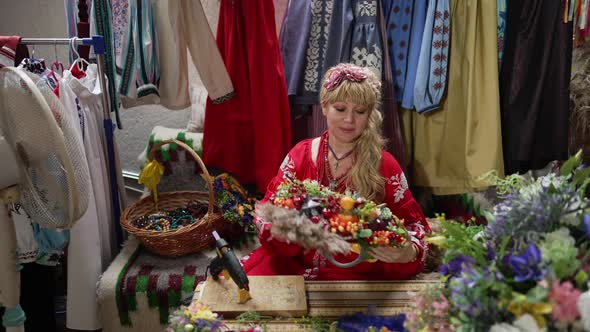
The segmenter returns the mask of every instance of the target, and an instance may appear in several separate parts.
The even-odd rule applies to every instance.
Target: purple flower
[[[487,249],[487,258],[490,262],[491,261],[495,260],[496,256],[496,253],[494,248],[490,245],[488,245],[486,249]]]
[[[443,275],[459,276],[465,267],[466,268],[471,267],[475,262],[474,258],[461,254],[456,257],[452,259],[446,264],[441,265],[439,272]]]
[[[223,183],[221,178],[216,178],[214,182],[213,183],[214,191],[217,192],[218,192],[224,189]]]
[[[527,248],[523,254],[510,256],[509,261],[511,268],[515,275],[514,279],[518,282],[522,282],[530,280],[534,280],[537,281],[542,279],[545,273],[545,271],[540,266],[542,259],[540,249],[532,242]]]
[[[588,238],[590,238],[590,215],[588,214],[584,214],[583,219],[583,223],[585,232]]]

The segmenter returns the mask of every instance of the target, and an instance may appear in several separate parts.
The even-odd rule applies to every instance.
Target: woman
[[[378,260],[374,263],[365,262],[348,269],[335,267],[313,249],[305,253],[300,246],[279,241],[270,237],[271,224],[257,217],[261,247],[243,259],[244,268],[248,275],[302,275],[308,280],[370,280],[409,279],[422,271],[427,248],[423,241],[424,233],[430,230],[422,211],[409,190],[406,179],[399,165],[392,155],[383,150],[384,141],[381,135],[381,114],[376,110],[380,99],[381,84],[371,71],[351,64],[340,64],[326,71],[320,94],[320,99],[323,113],[326,117],[328,129],[322,136],[300,142],[290,151],[281,166],[277,176],[270,183],[265,197],[261,202],[267,201],[279,184],[288,179],[313,179],[339,192],[344,192],[347,188],[377,202],[385,202],[394,214],[403,220],[412,237],[411,242],[402,248],[382,247],[371,249],[370,254]],[[334,257],[341,263],[355,260],[358,254]]]

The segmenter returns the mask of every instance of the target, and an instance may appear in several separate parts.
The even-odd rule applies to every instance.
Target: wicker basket
[[[201,168],[208,185],[209,192],[183,191],[159,193],[158,198],[159,209],[164,211],[184,207],[190,202],[195,201],[208,204],[207,214],[192,224],[179,229],[160,232],[145,230],[133,226],[131,222],[142,216],[156,212],[154,200],[151,195],[140,200],[127,207],[123,213],[120,220],[121,227],[139,239],[146,248],[150,251],[163,256],[176,257],[198,252],[212,246],[214,242],[212,231],[216,230],[222,234],[232,228],[231,224],[223,219],[222,215],[214,209],[214,195],[211,177],[199,156],[185,143],[172,139],[157,144],[150,150],[149,161],[153,160],[156,150],[167,144],[175,144],[183,149],[194,158]]]

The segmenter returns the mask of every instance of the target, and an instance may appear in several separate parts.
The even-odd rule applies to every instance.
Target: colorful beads
[[[180,208],[170,211],[159,212],[142,216],[131,222],[133,226],[140,229],[161,232],[165,231],[176,230],[190,225],[201,219],[207,212],[207,205],[197,202],[191,202],[186,207]]]

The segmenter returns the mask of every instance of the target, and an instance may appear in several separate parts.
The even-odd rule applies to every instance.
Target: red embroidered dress
[[[419,249],[418,256],[414,261],[406,263],[387,263],[379,261],[373,263],[363,262],[351,268],[337,268],[314,250],[306,252],[300,246],[283,242],[270,238],[270,232],[271,224],[259,218],[256,219],[261,247],[242,259],[244,268],[248,275],[303,275],[306,280],[377,280],[410,279],[423,270],[427,247],[424,243],[424,233],[431,231],[420,207],[411,194],[405,177],[398,163],[390,153],[382,151],[381,174],[386,178],[385,189],[385,202],[394,214],[404,220],[406,227],[412,236],[412,241]],[[302,141],[292,149],[284,160],[277,175],[270,183],[265,197],[261,202],[267,201],[281,182],[288,178],[313,179],[320,181],[323,185],[330,186],[328,175],[324,173],[327,149],[323,148],[327,137],[326,133],[321,137],[316,163],[313,162],[311,149],[312,139]],[[340,256],[334,257],[341,262],[349,262],[356,258],[358,254],[352,253],[346,256]],[[336,184],[337,191],[343,192],[346,187]]]

